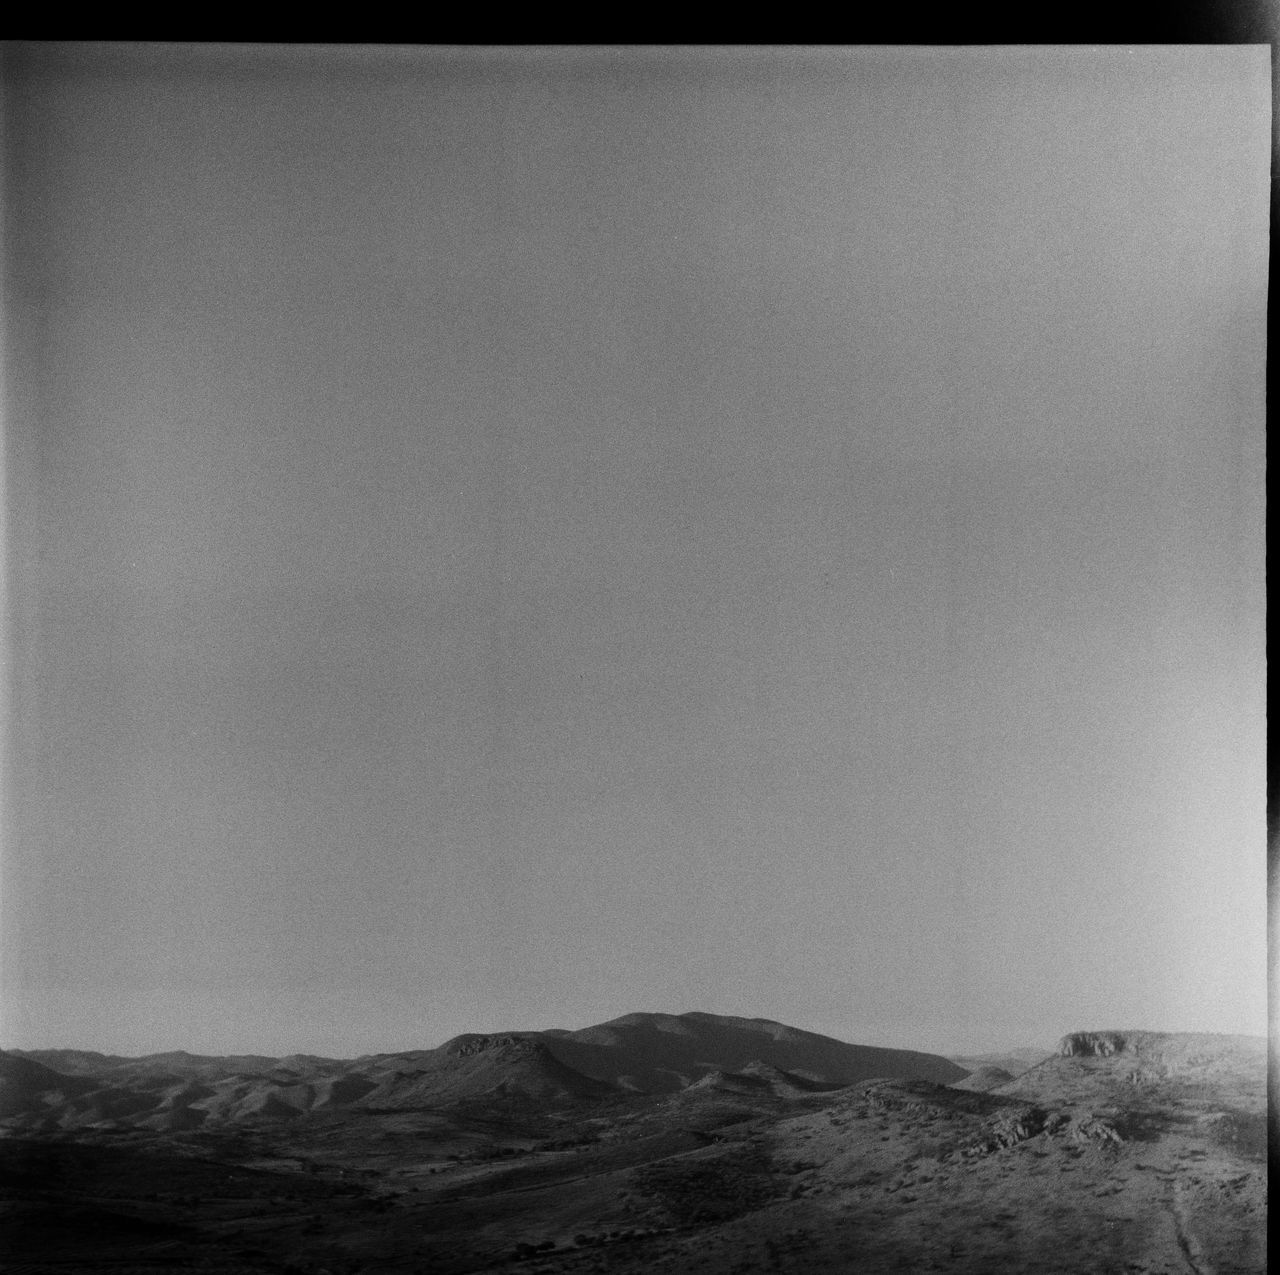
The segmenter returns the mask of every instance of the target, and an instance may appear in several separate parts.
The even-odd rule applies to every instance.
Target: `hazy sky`
[[[1073,1028],[1265,1031],[1263,432],[1270,98],[1267,46],[1022,49],[416,51],[11,47],[4,69],[7,581],[3,1045],[356,1054],[433,1045],[462,1030],[576,1027],[637,1010],[763,1015],[861,1043],[945,1050],[1048,1043]]]

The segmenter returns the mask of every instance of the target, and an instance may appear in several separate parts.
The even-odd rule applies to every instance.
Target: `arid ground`
[[[699,1015],[635,1015],[583,1031],[461,1037],[440,1049],[354,1060],[157,1057],[138,1060],[64,1051],[4,1053],[0,1099],[3,1270],[44,1275],[96,1272],[331,1272],[512,1272],[874,1272],[878,1271],[1240,1273],[1266,1270],[1266,1044],[1259,1038],[1115,1032],[1074,1033],[1036,1065],[1024,1056],[962,1060],[845,1045],[773,1023]]]

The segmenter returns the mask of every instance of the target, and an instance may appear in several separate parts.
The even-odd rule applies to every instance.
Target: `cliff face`
[[[1057,1057],[1107,1057],[1123,1055],[1148,1063],[1159,1063],[1179,1071],[1193,1070],[1205,1067],[1218,1068],[1239,1063],[1250,1067],[1266,1046],[1265,1038],[1212,1033],[1184,1033],[1141,1030],[1123,1031],[1072,1032],[1061,1039],[1056,1050]]]

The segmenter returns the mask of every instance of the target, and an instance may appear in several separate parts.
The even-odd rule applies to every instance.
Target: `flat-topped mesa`
[[[441,1047],[441,1052],[450,1055],[466,1057],[486,1052],[501,1050],[511,1056],[532,1056],[550,1053],[539,1040],[510,1034],[489,1035],[469,1033],[453,1038]]]
[[[1258,1058],[1265,1055],[1266,1038],[1216,1033],[1163,1032],[1146,1030],[1108,1031],[1071,1033],[1060,1040],[1056,1053],[1061,1057],[1108,1057],[1120,1054],[1154,1060],[1180,1068],[1239,1064],[1254,1066]]]

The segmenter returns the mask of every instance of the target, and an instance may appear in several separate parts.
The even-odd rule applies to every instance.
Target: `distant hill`
[[[977,1092],[987,1092],[1016,1078],[1010,1071],[998,1066],[982,1065],[960,1081],[953,1082],[952,1087]]]
[[[298,1074],[343,1069],[343,1061],[297,1054],[281,1058],[262,1055],[240,1055],[214,1056],[190,1054],[185,1051],[171,1051],[137,1057],[118,1056],[83,1050],[57,1049],[53,1050],[14,1050],[11,1054],[32,1059],[63,1074],[124,1077],[139,1079],[161,1076],[196,1078],[220,1078],[232,1074],[263,1074],[275,1071],[290,1071]]]
[[[1047,1047],[1027,1047],[974,1056],[949,1056],[949,1060],[972,1074],[990,1068],[1008,1073],[1008,1078],[1016,1077],[1051,1056],[1055,1051]]]

